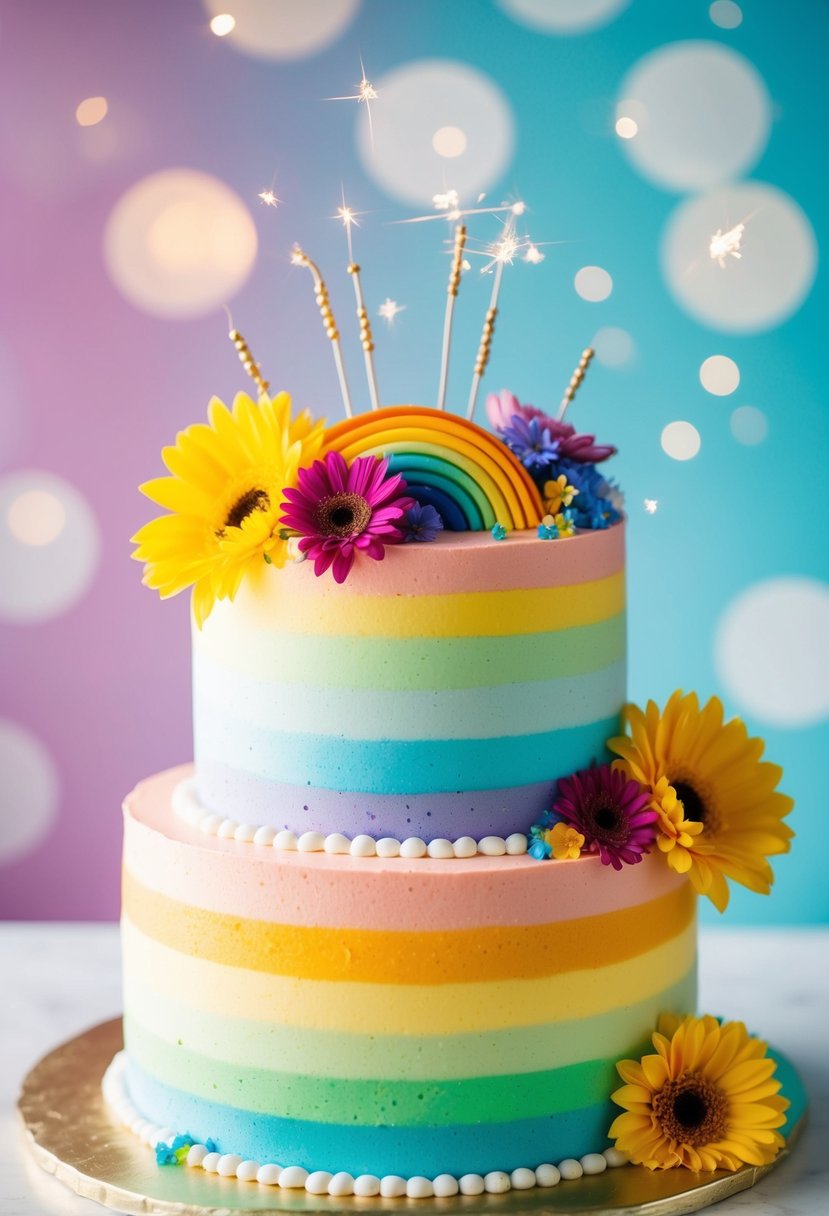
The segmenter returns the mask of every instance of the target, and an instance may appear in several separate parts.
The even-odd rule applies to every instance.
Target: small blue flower
[[[156,1162],[159,1166],[170,1165],[178,1165],[179,1163],[177,1155],[169,1145],[160,1140],[155,1147]]]
[[[196,1142],[188,1135],[177,1135],[174,1139],[170,1147],[174,1151],[185,1147],[189,1149]]]
[[[218,1151],[217,1144],[212,1139],[208,1138],[204,1142],[205,1147],[208,1153],[212,1153]]]
[[[404,542],[432,542],[444,526],[442,518],[436,508],[430,504],[423,504],[416,502],[406,513],[402,526]]]
[[[546,524],[543,522],[538,525],[537,533],[539,538],[543,540],[548,540],[557,539],[559,535],[557,527],[553,524]]]
[[[551,855],[552,851],[551,846],[544,840],[537,838],[528,849],[528,854],[534,858],[540,860],[548,859]]]
[[[520,415],[514,415],[507,427],[499,431],[502,438],[527,469],[546,470],[558,457],[560,443],[558,439],[553,439],[549,429],[543,426],[538,418],[526,419]]]
[[[502,523],[497,523],[492,526],[491,533],[494,540],[499,541],[504,540],[507,534],[506,528]]]

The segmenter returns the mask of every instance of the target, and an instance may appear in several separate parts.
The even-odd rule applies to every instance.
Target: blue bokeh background
[[[777,884],[771,900],[735,891],[730,922],[814,922],[829,919],[829,891],[822,875],[823,790],[829,735],[826,713],[797,728],[769,721],[722,687],[714,659],[718,623],[737,595],[762,580],[805,575],[829,596],[829,554],[823,518],[827,496],[826,283],[820,275],[795,315],[760,333],[722,333],[686,315],[666,285],[659,256],[663,230],[683,197],[648,182],[632,166],[613,127],[621,82],[641,56],[670,42],[701,39],[734,49],[756,66],[773,101],[768,145],[746,175],[786,191],[805,213],[821,246],[826,218],[826,160],[822,147],[829,9],[821,0],[745,4],[738,28],[718,28],[703,1],[636,0],[596,30],[565,36],[531,30],[490,0],[364,0],[343,34],[325,50],[287,62],[253,57],[212,34],[200,0],[123,4],[38,2],[0,5],[0,174],[10,216],[0,237],[8,267],[0,340],[14,355],[4,388],[2,467],[50,469],[79,488],[100,520],[102,561],[86,598],[53,622],[0,624],[9,674],[1,713],[37,733],[55,760],[61,781],[59,811],[48,836],[3,871],[1,909],[6,915],[112,917],[117,911],[118,798],[137,778],[190,755],[186,604],[158,605],[126,558],[126,540],[147,514],[132,486],[157,472],[159,446],[200,415],[211,393],[227,399],[245,385],[220,311],[173,321],[135,308],[113,287],[102,256],[103,230],[119,197],[142,177],[166,168],[196,168],[226,182],[248,206],[258,229],[259,255],[244,288],[231,301],[234,319],[274,385],[328,418],[339,417],[336,381],[306,274],[290,265],[290,245],[299,240],[323,267],[341,326],[352,385],[363,384],[341,228],[332,218],[343,191],[361,217],[356,251],[375,328],[378,375],[385,403],[434,400],[447,269],[443,224],[398,225],[418,210],[386,195],[365,169],[355,149],[360,106],[323,100],[353,90],[362,58],[372,80],[409,61],[439,58],[469,63],[497,84],[514,112],[515,148],[502,177],[487,186],[487,202],[524,198],[530,231],[547,255],[542,265],[508,267],[485,391],[509,387],[528,403],[554,408],[583,347],[605,326],[629,333],[635,354],[619,368],[594,363],[570,419],[621,449],[613,467],[629,503],[630,690],[633,700],[664,699],[676,686],[721,696],[766,742],[796,800],[794,851],[776,862]],[[475,267],[458,298],[450,402],[462,410],[491,283]],[[757,661],[777,656],[783,701],[796,700],[799,667],[785,657],[812,644],[783,617],[769,620]],[[77,102],[98,93],[108,99],[112,144],[91,158],[69,131]],[[700,385],[699,365],[713,354],[727,355],[740,367],[740,386],[730,397],[713,396]],[[703,443],[695,459],[675,461],[659,445],[662,428],[678,418],[694,423]],[[754,447],[736,443],[728,423],[734,407],[759,407],[769,420],[768,438]],[[590,264],[604,267],[614,279],[610,298],[590,304],[574,291],[574,274]],[[389,329],[374,314],[387,295],[406,307]],[[498,219],[482,215],[472,231],[483,242],[498,236]],[[272,182],[281,201],[274,210],[256,198]],[[814,651],[814,671],[826,671],[826,648]],[[60,863],[74,857],[74,881]],[[427,195],[452,183],[427,183]]]

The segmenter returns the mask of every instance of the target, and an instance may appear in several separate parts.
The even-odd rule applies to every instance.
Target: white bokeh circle
[[[619,97],[637,102],[641,109],[635,116],[638,126],[636,138],[623,141],[622,148],[637,171],[655,184],[669,190],[696,193],[743,175],[755,165],[766,145],[770,131],[771,103],[765,83],[753,65],[740,54],[716,42],[691,41],[668,44],[646,54],[623,80]]]
[[[255,225],[243,201],[224,182],[210,175],[187,169],[174,169],[156,173],[137,182],[117,202],[108,219],[104,239],[104,254],[111,279],[127,300],[152,315],[173,318],[197,317],[207,314],[232,297],[246,281],[258,251]]]
[[[756,583],[734,599],[720,618],[715,635],[715,662],[719,677],[731,697],[749,714],[773,726],[804,727],[829,718],[829,585],[816,579],[801,577],[779,577]]]
[[[713,355],[706,358],[701,365],[699,371],[699,379],[704,389],[712,395],[725,396],[732,394],[738,387],[740,382],[740,373],[739,368],[735,361],[724,355]]]
[[[701,445],[701,438],[697,429],[689,422],[682,420],[677,420],[666,425],[662,430],[660,443],[665,453],[673,459],[680,461],[686,461],[695,457],[699,452]]]
[[[737,333],[760,332],[778,325],[795,313],[810,291],[817,268],[818,250],[811,224],[796,202],[780,189],[760,182],[741,182],[683,202],[673,212],[663,233],[661,254],[663,277],[679,305],[692,317],[718,331]],[[710,253],[710,240],[716,233],[729,231],[744,223],[738,258],[726,255],[722,266]]]
[[[223,36],[225,41],[248,55],[271,60],[290,60],[318,54],[337,40],[351,22],[360,6],[360,0],[231,0],[203,0],[204,7],[211,18],[231,13],[235,23]]]
[[[97,568],[100,550],[99,530],[94,514],[82,494],[64,479],[43,471],[25,470],[2,476],[0,483],[0,619],[18,623],[33,623],[52,618],[74,606],[88,591]]]
[[[365,107],[361,105],[357,129],[357,150],[368,173],[385,192],[409,204],[431,204],[436,192],[446,189],[456,190],[462,199],[473,197],[495,185],[507,169],[514,145],[514,121],[509,102],[493,79],[467,64],[450,60],[422,60],[403,64],[376,82],[378,100],[371,108],[371,127]],[[466,146],[447,163],[446,157],[436,150],[433,142],[436,132],[455,127],[465,136]]]
[[[627,331],[618,327],[602,327],[595,334],[591,344],[595,352],[596,361],[600,364],[607,367],[621,367],[631,362],[635,352],[635,347],[633,339]]]
[[[500,7],[513,18],[535,30],[549,34],[570,35],[583,33],[604,26],[614,19],[629,6],[632,0],[499,0]]]
[[[613,281],[611,275],[601,267],[595,266],[587,266],[581,268],[574,277],[574,284],[577,294],[587,302],[601,302],[609,297],[613,288]]]
[[[709,6],[709,15],[712,22],[720,28],[725,29],[736,29],[742,22],[743,16],[741,8],[734,0],[716,0]]]
[[[10,719],[0,719],[0,773],[2,777],[2,796],[0,800],[0,865],[16,860],[34,851],[49,832],[57,813],[59,792],[59,782],[56,768],[49,753],[37,737]]]
[[[769,428],[768,420],[764,412],[750,404],[735,408],[730,417],[730,427],[732,435],[737,442],[747,446],[754,446],[763,442],[767,436]]]

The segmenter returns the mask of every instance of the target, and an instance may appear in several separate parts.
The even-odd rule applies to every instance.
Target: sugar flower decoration
[[[210,401],[207,424],[194,424],[178,434],[175,444],[164,448],[161,456],[171,475],[150,480],[139,487],[144,495],[169,512],[145,525],[131,540],[138,546],[132,556],[145,564],[143,581],[167,599],[192,585],[194,614],[200,628],[218,598],[233,599],[245,574],[262,567],[263,558],[280,567],[287,560],[287,547],[278,525],[279,505],[284,488],[295,483],[299,467],[313,460],[321,448],[324,428],[306,411],[292,419],[290,397],[283,392],[272,399],[263,396],[257,404],[247,394],[238,394],[230,411],[217,397]]]
[[[570,537],[575,535],[576,529],[573,512],[567,509],[554,515],[554,522],[557,532],[560,537]]]
[[[682,1166],[696,1171],[737,1170],[744,1164],[762,1166],[772,1162],[785,1142],[778,1129],[784,1125],[789,1101],[780,1095],[780,1082],[775,1079],[776,1062],[767,1056],[767,1044],[748,1035],[742,1022],[721,1023],[711,1016],[683,1018],[663,1015],[652,1038],[655,1054],[644,1055],[639,1061],[623,1060],[616,1067],[625,1084],[611,1096],[623,1110],[610,1127],[609,1135],[632,1162],[654,1170]]]
[[[436,539],[437,535],[444,527],[442,518],[436,508],[430,504],[422,504],[416,501],[407,511],[402,526],[404,542],[430,542]]]
[[[375,456],[357,457],[349,466],[339,452],[328,452],[323,459],[299,471],[298,487],[286,489],[280,522],[299,535],[298,549],[314,560],[314,573],[319,577],[331,568],[336,583],[345,582],[359,553],[380,561],[385,555],[385,546],[403,541],[403,518],[414,502],[402,494],[406,484],[400,475],[388,476],[388,461]]]
[[[548,416],[542,411],[530,405],[522,405],[514,394],[503,389],[499,394],[489,394],[486,403],[487,416],[491,426],[502,438],[516,416],[528,422],[534,419],[549,432],[551,439],[559,442],[559,456],[575,462],[598,463],[615,454],[616,448],[611,445],[596,444],[594,435],[578,434],[572,425]]]
[[[549,831],[547,835],[547,842],[550,846],[552,857],[556,860],[577,859],[581,854],[582,849],[585,844],[585,836],[579,832],[573,827],[563,822],[557,822]]]
[[[557,478],[546,481],[542,491],[546,512],[554,516],[564,507],[569,507],[573,501],[574,497],[579,494],[579,490],[568,483],[566,473],[562,473]]]
[[[501,541],[505,539],[507,534],[507,529],[502,523],[496,522],[491,529],[491,534],[494,540]]]
[[[761,760],[763,741],[749,737],[741,719],[724,722],[722,703],[715,697],[700,709],[696,695],[676,691],[662,711],[651,700],[644,711],[630,704],[625,710],[627,735],[610,740],[608,747],[620,757],[613,766],[649,790],[653,806],[659,815],[658,826],[667,843],[658,842],[670,866],[679,873],[687,873],[696,891],[707,896],[721,912],[729,901],[728,878],[758,893],[768,894],[774,878],[767,857],[789,851],[793,831],[782,821],[792,808],[793,800],[775,789],[783,772],[778,766]]]
[[[548,468],[559,454],[559,442],[551,437],[550,429],[544,425],[536,418],[526,420],[522,415],[515,415],[501,433],[503,439],[525,467],[530,470],[542,470]]]
[[[637,864],[653,845],[656,834],[657,811],[651,807],[651,792],[606,764],[578,771],[571,776],[559,780],[553,810],[564,822],[583,834],[589,852],[598,853],[603,864],[621,871],[623,864]]]
[[[550,515],[545,515],[542,520],[537,529],[537,534],[540,539],[545,540],[557,539],[559,534],[554,517]]]

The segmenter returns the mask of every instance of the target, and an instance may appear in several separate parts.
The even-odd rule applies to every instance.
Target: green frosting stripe
[[[554,1115],[606,1101],[618,1081],[615,1059],[596,1059],[553,1070],[448,1080],[418,1080],[344,1079],[284,1073],[246,1067],[191,1053],[186,1048],[159,1040],[127,1019],[125,1023],[125,1039],[129,1055],[145,1072],[184,1092],[209,1100],[253,1112],[321,1123],[373,1126],[449,1126],[461,1124],[494,1123]],[[646,1047],[646,1042],[634,1043],[623,1055],[637,1058]]]
[[[308,687],[383,690],[441,690],[486,687],[565,678],[596,672],[625,658],[626,636],[625,613],[613,617],[590,624],[559,631],[499,637],[495,647],[489,637],[349,638],[345,647],[341,637],[292,635],[288,641],[255,631],[237,642],[230,670]],[[214,653],[206,637],[196,638],[196,660],[201,652],[219,667],[223,666],[222,653]]]

